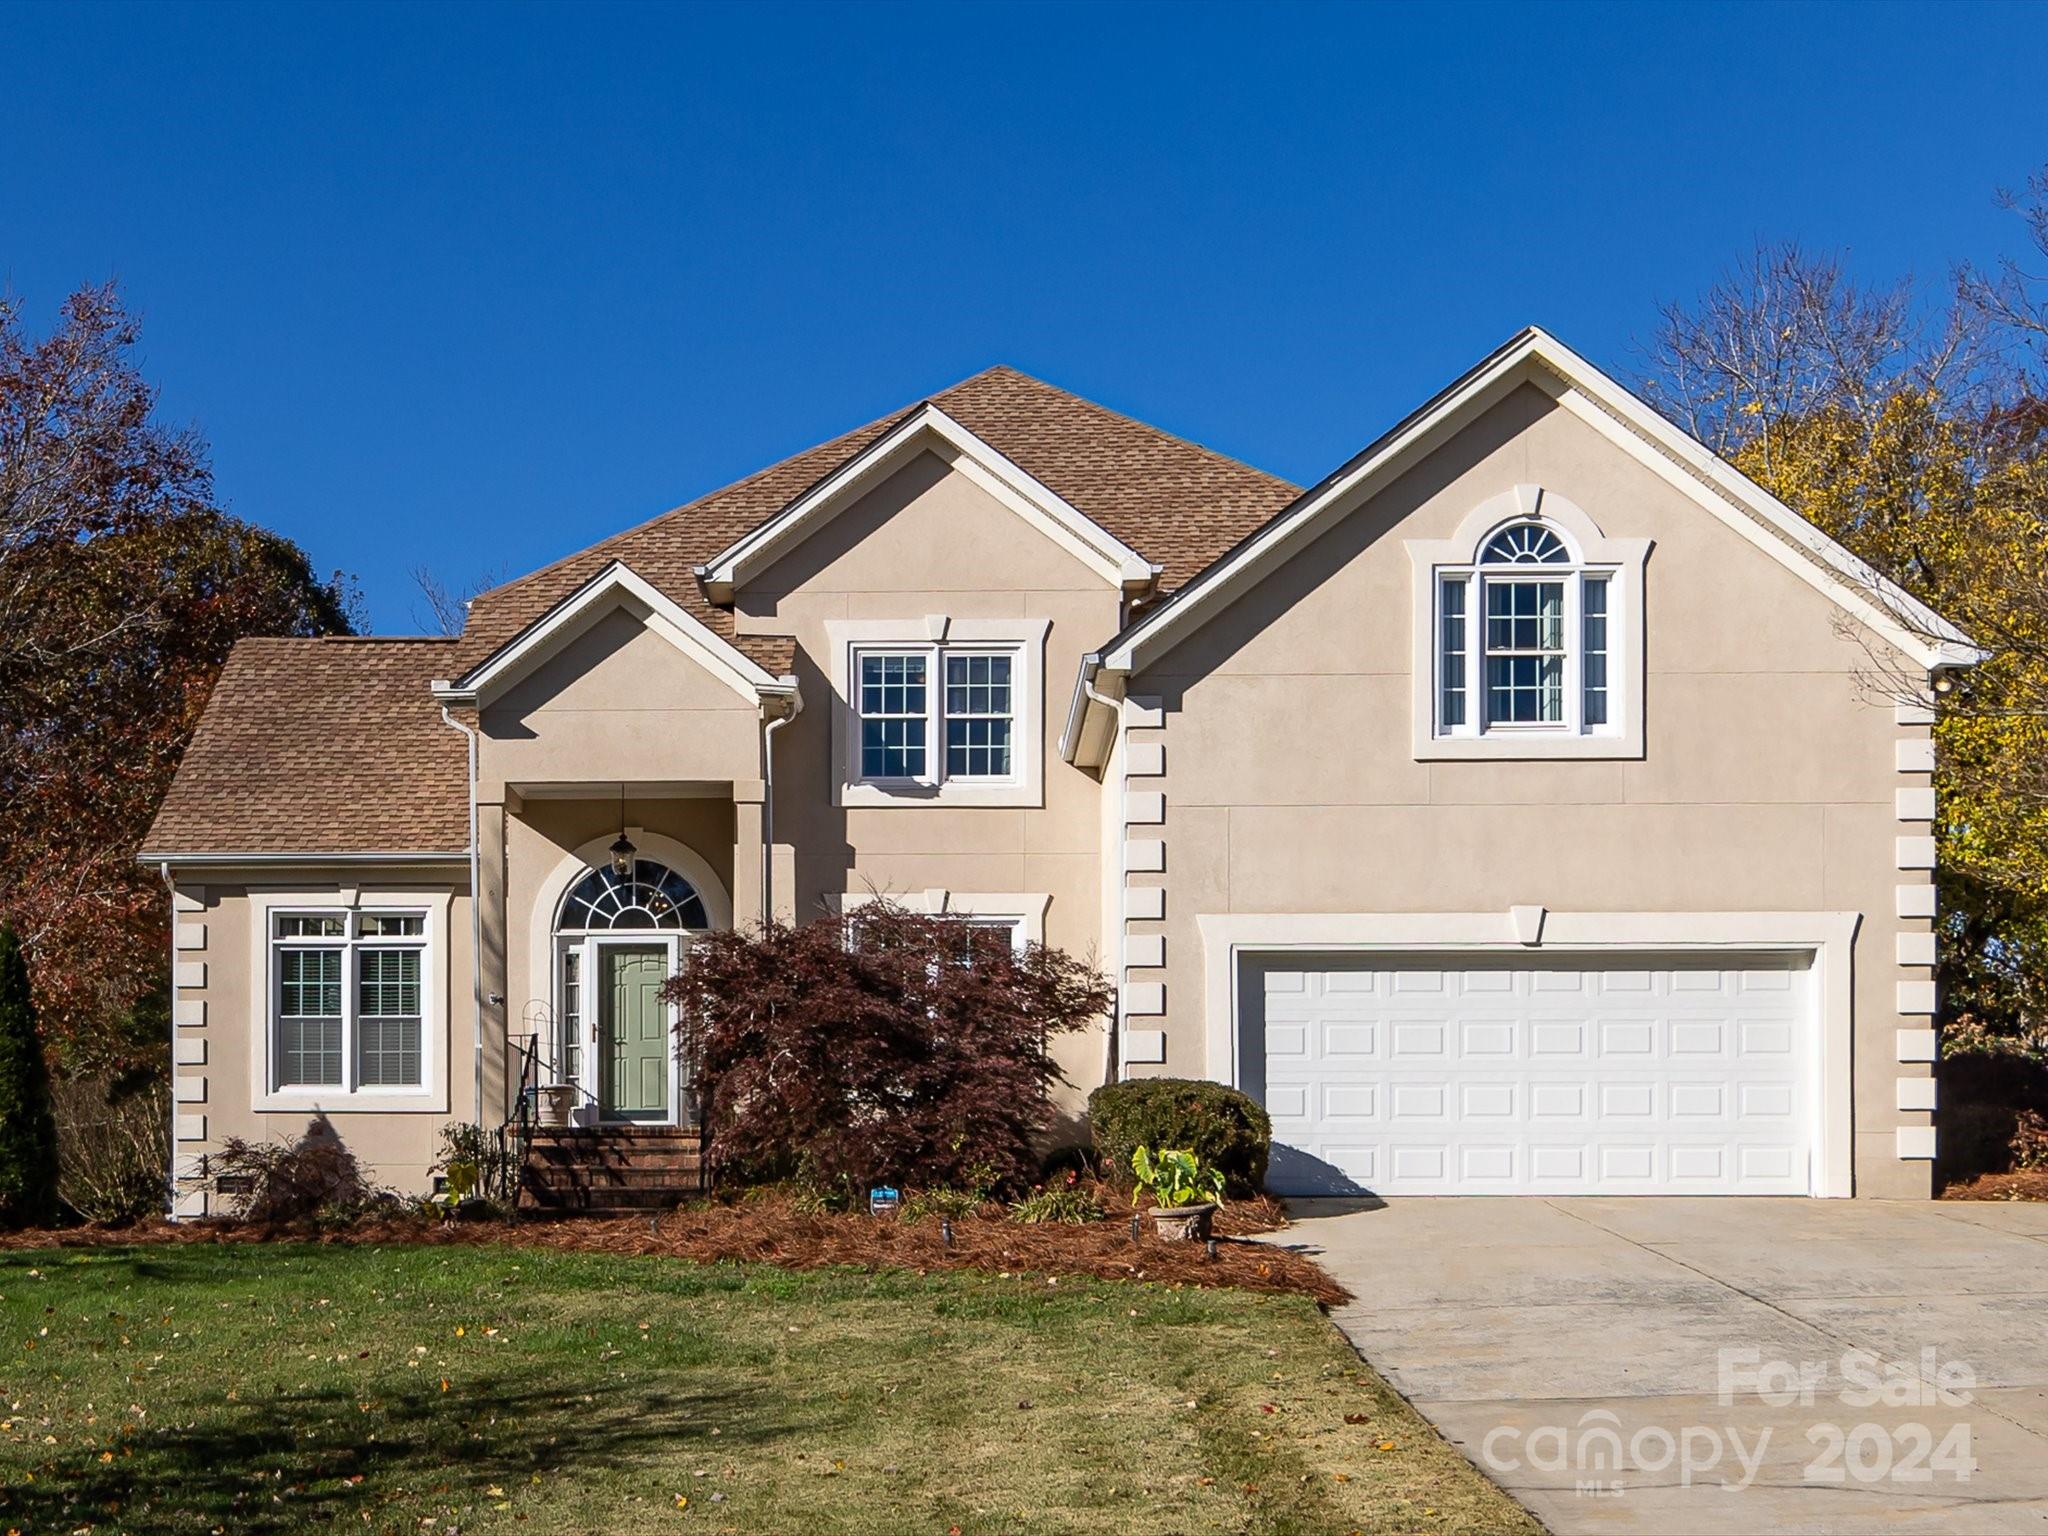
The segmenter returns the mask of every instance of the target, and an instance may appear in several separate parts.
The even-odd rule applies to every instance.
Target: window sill
[[[325,1116],[349,1114],[405,1113],[447,1114],[449,1110],[446,1094],[433,1090],[358,1091],[294,1089],[256,1095],[251,1102],[252,1112],[319,1114]]]
[[[1644,756],[1640,733],[1597,736],[1505,732],[1481,737],[1433,737],[1416,741],[1414,755],[1416,761],[1528,760],[1638,760]]]
[[[903,807],[922,806],[1039,808],[1044,803],[1040,786],[1028,782],[998,783],[951,780],[938,785],[868,782],[842,783],[835,787],[834,804],[840,807]]]

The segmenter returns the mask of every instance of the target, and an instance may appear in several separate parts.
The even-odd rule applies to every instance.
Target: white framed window
[[[269,1089],[273,1093],[372,1093],[385,1090],[418,1092],[426,1087],[427,910],[272,909],[270,923]]]
[[[1029,944],[1044,944],[1045,915],[1050,903],[1049,893],[986,893],[930,889],[894,892],[850,892],[836,898],[832,905],[857,928],[859,910],[872,901],[886,899],[909,912],[958,922],[964,930],[963,954],[971,944],[1002,938],[1012,950],[1021,951]]]
[[[833,728],[840,769],[836,803],[843,805],[911,804],[929,801],[969,805],[1033,805],[1041,802],[1043,650],[1048,621],[956,621],[937,615],[920,621],[837,621],[830,623],[835,689],[842,704]]]
[[[449,933],[455,891],[395,884],[373,889],[349,885],[254,888],[248,892],[247,1052],[249,1108],[258,1113],[447,1113],[449,1109]]]
[[[932,645],[915,649],[861,646],[854,651],[858,724],[858,777],[862,783],[938,785],[954,781],[999,785],[1015,784],[1016,681],[1022,665],[1018,647]]]
[[[1522,486],[1477,508],[1452,540],[1409,542],[1416,575],[1415,742],[1417,757],[1639,757],[1642,743],[1641,646],[1642,573],[1649,541],[1607,539],[1579,508],[1534,486]]]

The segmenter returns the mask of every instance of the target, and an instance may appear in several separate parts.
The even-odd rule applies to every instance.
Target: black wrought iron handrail
[[[523,1169],[533,1130],[535,1101],[538,1093],[540,1070],[538,1034],[509,1036],[508,1043],[519,1065],[517,1085],[510,1114],[501,1123],[497,1132],[499,1168],[512,1187],[497,1192],[497,1198],[509,1199],[517,1194],[519,1171]]]

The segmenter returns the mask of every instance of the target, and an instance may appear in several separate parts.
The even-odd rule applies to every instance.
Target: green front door
[[[668,1010],[659,993],[667,977],[667,953],[664,947],[617,947],[601,946],[601,998],[602,1110],[607,1118],[646,1120],[668,1119],[671,1045],[667,1021]]]

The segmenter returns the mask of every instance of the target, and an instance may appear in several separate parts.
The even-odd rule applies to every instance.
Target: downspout
[[[176,1220],[177,1148],[176,1124],[178,1113],[177,1094],[177,1013],[178,999],[177,976],[177,891],[168,860],[159,863],[159,872],[169,895],[169,1037],[170,1053],[167,1076],[172,1089],[167,1124],[166,1203],[165,1212],[168,1219]]]
[[[763,773],[764,795],[762,814],[762,867],[761,871],[762,919],[764,927],[774,920],[773,874],[775,777],[774,773],[773,734],[791,722],[803,710],[801,694],[793,691],[788,696],[790,702],[785,712],[766,722],[763,729]]]
[[[477,799],[478,739],[476,730],[456,720],[444,704],[441,711],[443,722],[466,737],[468,758],[468,840],[470,888],[472,912],[472,965],[474,1096],[476,1123],[480,1127],[484,1126],[484,1050],[482,956],[483,927],[480,876],[479,816]]]
[[[1106,1043],[1105,1083],[1122,1080],[1121,1037],[1124,1020],[1123,991],[1126,971],[1127,935],[1126,921],[1121,910],[1128,871],[1123,867],[1127,834],[1121,814],[1125,769],[1117,749],[1122,731],[1121,703],[1098,690],[1094,681],[1102,663],[1101,653],[1093,652],[1083,656],[1080,677],[1081,689],[1089,701],[1109,709],[1113,723],[1111,754],[1118,762],[1116,785],[1105,784],[1105,792],[1113,795],[1112,806],[1117,808],[1116,825],[1120,829],[1114,854],[1118,867],[1115,890],[1120,907],[1114,918],[1114,956],[1117,1001]]]

